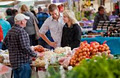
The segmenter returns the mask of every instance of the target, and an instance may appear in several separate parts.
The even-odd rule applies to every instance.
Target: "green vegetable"
[[[104,56],[105,57],[95,57],[89,60],[83,60],[80,64],[80,65],[75,67],[70,71],[66,71],[66,78],[120,78],[120,59],[109,59]],[[61,78],[60,74],[60,70],[55,70],[54,68],[50,68],[52,73],[50,73],[51,77],[49,78]]]

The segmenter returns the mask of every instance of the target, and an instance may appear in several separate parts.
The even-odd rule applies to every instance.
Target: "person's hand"
[[[50,44],[49,45],[55,48],[56,46],[57,48],[57,43],[55,42],[50,42]]]

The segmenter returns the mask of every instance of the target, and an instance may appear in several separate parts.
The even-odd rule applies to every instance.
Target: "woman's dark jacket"
[[[65,24],[63,28],[62,37],[61,43],[61,47],[63,47],[67,46],[71,47],[71,49],[79,47],[81,38],[81,32],[82,34],[80,26],[78,24],[74,24],[70,27],[69,28],[67,24]]]

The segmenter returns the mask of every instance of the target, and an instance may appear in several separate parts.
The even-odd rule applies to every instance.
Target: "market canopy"
[[[8,2],[7,0],[2,1],[0,0],[0,7],[13,7],[13,5],[15,1],[10,0],[12,1],[9,0]]]
[[[13,3],[15,1],[3,1],[5,2],[0,2],[0,5],[7,5]]]
[[[14,0],[0,0],[0,2],[3,1],[16,1]]]
[[[35,5],[44,4],[52,3],[51,2],[51,0],[37,0],[36,2],[35,0]]]
[[[69,1],[67,0],[53,0],[53,3],[65,2]],[[75,1],[80,1],[78,0],[72,0]]]

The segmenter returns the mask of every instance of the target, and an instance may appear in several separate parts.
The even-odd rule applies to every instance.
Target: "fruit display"
[[[10,65],[9,55],[7,54],[2,54],[2,55],[4,58],[3,64],[8,65]]]
[[[0,56],[0,63],[3,63],[4,59],[4,58],[1,54]]]
[[[71,59],[70,61],[70,65],[73,66],[79,65],[79,62],[84,59],[89,58],[90,58],[90,48],[89,50],[90,46],[87,42],[81,42],[80,47],[79,47],[75,49],[74,50],[74,54]]]
[[[35,52],[39,54],[43,54],[43,57],[33,58],[33,62],[34,66],[39,67],[45,67],[47,64],[48,63],[51,65],[53,65],[58,62],[61,65],[66,68],[69,66],[75,66],[80,64],[82,60],[87,59],[91,59],[92,57],[98,55],[96,56],[106,55],[108,57],[113,58],[113,55],[110,54],[110,50],[108,45],[104,42],[105,43],[101,44],[97,42],[91,42],[89,43],[86,41],[83,42],[82,41],[79,47],[72,50],[71,49],[70,47],[58,47],[54,49],[56,50],[47,50],[46,52],[46,49],[40,45],[39,45],[32,47],[31,47]],[[0,56],[1,60],[0,58],[0,62],[4,63],[5,64],[9,64],[9,58],[8,56],[10,55],[6,54],[1,54],[4,56]]]
[[[69,65],[72,54],[72,53],[69,52],[65,57],[62,57],[58,59],[59,65],[60,63],[63,67],[67,68]]]
[[[42,45],[38,45],[34,47],[34,51],[40,52],[44,52],[45,51],[44,47],[40,46]]]
[[[97,54],[103,53],[104,54],[105,53],[109,55],[110,53],[110,51],[108,45],[105,43],[101,44],[101,45],[97,42],[92,42],[89,44],[88,45],[87,41],[83,41],[85,42],[81,42],[80,47],[79,47],[75,49],[74,50],[74,54],[71,58],[70,63],[70,65],[75,66],[79,64],[81,60],[82,61],[84,59],[89,58],[87,59],[91,58],[91,57],[96,55]]]
[[[108,45],[107,45],[105,41],[103,44],[99,44],[98,42],[91,42],[90,45],[90,55],[93,56],[97,54],[98,52],[102,53],[103,52],[108,52],[106,53],[110,54],[110,50]]]
[[[72,50],[71,49],[70,47],[58,47],[56,48],[55,48],[54,52],[59,54],[63,53],[67,53]]]
[[[109,46],[107,44],[103,44],[99,46],[98,49],[99,52],[106,52],[104,51],[108,52],[109,55],[110,53]]]
[[[60,54],[60,53],[64,53],[64,49],[62,47],[59,47],[55,48],[54,52]]]
[[[35,58],[33,59],[34,63],[33,61],[34,66],[40,67],[44,67],[46,63],[46,59],[49,63],[50,62],[53,60],[51,59],[56,57],[56,54],[52,51],[47,51],[43,52],[44,57],[43,55],[43,57],[38,57],[36,60]]]
[[[44,59],[48,59],[49,62],[52,58],[53,57],[57,56],[56,55],[53,51],[46,51],[42,54],[44,54],[44,58],[43,56]]]
[[[50,51],[51,50],[42,52],[44,56],[41,58],[42,57],[36,58],[38,59],[33,58],[34,63],[35,64],[33,65],[39,67],[37,66],[41,67],[44,67],[46,64],[46,59],[49,63],[50,64],[54,64],[58,61],[62,61],[59,63],[66,67],[69,65],[69,61],[71,57],[71,48],[69,47],[57,47],[56,49],[55,47],[54,53],[52,50]],[[61,60],[63,57],[64,59],[64,55],[66,58],[70,58],[68,59]],[[41,61],[43,62],[40,62]]]
[[[97,42],[91,42],[90,45],[90,53],[91,55],[95,55],[98,51],[98,48],[100,44]]]
[[[10,65],[9,54],[8,50],[0,50],[0,63],[3,63],[5,65]]]
[[[45,61],[39,58],[38,58],[34,61],[33,65],[34,63],[34,66],[39,67],[44,67],[45,65]]]

